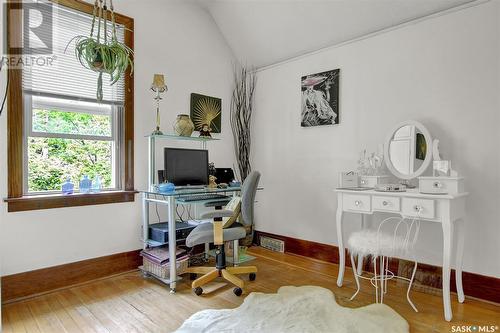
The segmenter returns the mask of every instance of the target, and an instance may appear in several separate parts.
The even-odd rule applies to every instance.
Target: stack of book
[[[157,265],[164,266],[169,264],[169,252],[167,247],[154,247],[156,248],[151,248],[140,251],[143,258]],[[176,253],[176,261],[180,261],[188,258],[188,254],[186,250],[177,248]]]
[[[169,279],[170,273],[170,269],[169,252],[167,247],[159,247],[155,248],[152,248],[141,251],[141,255],[143,256],[143,270],[152,274],[157,277],[164,279]],[[176,266],[177,275],[183,274],[187,270],[189,262],[189,255],[185,250],[181,249],[177,249],[176,254],[176,262],[174,263]]]

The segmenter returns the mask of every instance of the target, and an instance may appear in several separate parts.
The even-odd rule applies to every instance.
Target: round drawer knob
[[[387,206],[389,203],[386,201],[384,201],[382,202],[383,206]]]
[[[433,187],[436,188],[442,188],[442,183],[438,181],[437,181],[433,183]]]
[[[366,183],[366,180],[362,180],[359,182],[363,185],[367,184]]]
[[[360,206],[361,205],[361,201],[357,200],[354,202],[356,206]]]
[[[420,212],[418,213],[422,212],[423,208],[423,207],[419,205],[415,205],[414,208],[415,212]]]

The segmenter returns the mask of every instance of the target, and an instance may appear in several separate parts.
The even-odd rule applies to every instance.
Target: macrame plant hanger
[[[96,39],[99,44],[101,43],[101,24],[103,27],[103,34],[102,39],[104,45],[108,45],[108,16],[107,0],[94,0],[93,17],[90,35],[93,39],[96,22],[96,15],[97,17],[97,32]],[[95,56],[95,60],[93,64],[93,69],[99,73],[97,87],[97,100],[101,102],[103,97],[102,84],[102,77],[104,72],[107,72],[104,64],[103,57],[107,55],[102,53],[96,52]],[[114,11],[113,1],[109,0],[110,6],[109,11],[110,11],[112,30],[111,39],[112,43],[117,41],[116,32],[116,27]],[[115,80],[112,84],[116,82]]]

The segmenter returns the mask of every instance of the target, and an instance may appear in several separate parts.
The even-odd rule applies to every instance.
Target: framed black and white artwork
[[[319,73],[303,76],[301,82],[302,100],[301,127],[309,127],[323,125],[330,125],[339,124],[339,79],[340,69],[336,69]]]

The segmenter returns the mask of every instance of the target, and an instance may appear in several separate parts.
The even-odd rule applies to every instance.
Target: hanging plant
[[[112,0],[110,0],[110,8],[108,9],[106,4],[107,0],[95,0],[93,12],[93,17],[90,36],[86,36],[80,35],[73,37],[68,46],[74,41],[75,43],[75,55],[83,67],[87,68],[95,72],[99,73],[98,79],[97,96],[97,101],[102,101],[103,96],[102,85],[102,77],[104,72],[110,76],[110,85],[114,85],[126,71],[130,64],[132,74],[133,70],[133,63],[132,59],[133,54],[133,50],[123,43],[119,42],[116,36],[116,26],[114,14],[114,9]],[[111,36],[108,36],[108,11],[109,11],[111,19]],[[97,24],[97,31],[94,36],[96,26]]]

